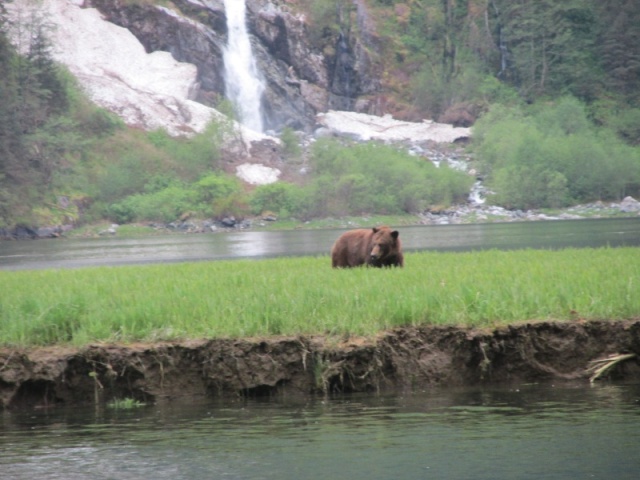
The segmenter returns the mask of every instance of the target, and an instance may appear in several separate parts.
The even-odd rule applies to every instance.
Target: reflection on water
[[[331,399],[280,399],[155,406],[128,411],[55,409],[47,411],[5,412],[0,415],[0,473],[11,479],[110,479],[230,478],[235,479],[324,479],[328,478],[371,479],[516,479],[565,478],[636,479],[640,466],[640,385],[600,385],[594,387],[525,385],[507,389],[464,389],[389,396],[347,396]]]
[[[87,266],[210,260],[308,255],[328,255],[333,242],[345,230],[320,230],[268,231],[253,231],[200,234],[170,235],[136,238],[118,238],[64,239],[12,242],[0,241],[0,269],[65,268]],[[404,247],[407,251],[430,250],[476,250],[492,248],[503,249],[620,246],[640,246],[640,218],[578,220],[435,226],[412,226],[399,228]]]

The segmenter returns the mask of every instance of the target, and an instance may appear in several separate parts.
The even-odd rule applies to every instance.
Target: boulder
[[[620,205],[620,211],[624,213],[640,212],[640,202],[636,200],[630,196],[626,196],[623,200]]]

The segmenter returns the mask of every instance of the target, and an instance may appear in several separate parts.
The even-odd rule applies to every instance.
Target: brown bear
[[[382,226],[369,229],[357,229],[346,232],[337,239],[331,250],[332,268],[348,268],[364,265],[375,267],[397,266],[402,267],[404,262],[399,232],[386,226]]]

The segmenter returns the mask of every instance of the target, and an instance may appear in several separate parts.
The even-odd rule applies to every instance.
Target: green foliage
[[[9,24],[0,10],[0,116],[0,224],[5,225],[20,221],[31,222],[31,208],[42,202],[55,171],[65,165],[67,152],[76,150],[79,146],[79,137],[75,132],[75,121],[64,116],[69,106],[69,99],[62,72],[53,62],[50,55],[51,46],[47,39],[47,26],[43,19],[34,16],[28,24]],[[10,26],[24,48],[25,55],[20,57],[8,39]]]
[[[315,169],[315,175],[310,185],[313,215],[343,215],[367,213],[379,213],[388,214],[419,211],[432,204],[441,204],[448,205],[465,199],[473,179],[465,174],[445,167],[437,168],[426,160],[413,157],[392,147],[372,143],[344,146],[334,140],[322,140],[315,143],[312,152],[312,164]]]
[[[157,149],[170,158],[180,176],[186,180],[194,181],[205,171],[216,167],[220,157],[221,133],[216,122],[210,122],[205,131],[190,138],[173,138],[164,130],[153,131],[147,134],[149,140]]]
[[[596,62],[593,44],[596,28],[596,20],[592,6],[583,0],[572,0],[561,2],[554,2],[550,0],[540,0],[535,2],[499,0],[495,1],[496,25],[500,27],[501,41],[510,54],[502,72],[513,84],[517,86],[526,98],[532,98],[550,91],[587,95],[591,94],[589,81]]]
[[[208,202],[214,201],[221,198],[227,197],[239,192],[241,189],[240,181],[236,177],[226,176],[215,174],[209,174],[198,181],[195,185],[201,200]]]
[[[622,138],[630,144],[635,145],[640,145],[640,108],[628,108],[621,111],[614,117],[610,123],[610,125],[620,136]]]
[[[634,0],[613,0],[609,2],[602,2],[594,0],[591,4],[594,9],[598,27],[598,33],[595,47],[603,74],[602,79],[608,91],[620,94],[624,100],[620,103],[640,107],[640,40],[640,3]]]
[[[323,50],[327,47],[332,48],[335,41],[340,33],[345,33],[349,31],[351,27],[351,14],[355,9],[353,3],[348,0],[302,0],[305,6],[305,10],[309,16],[309,33],[312,44]],[[331,51],[325,51],[325,53],[331,53]]]
[[[569,202],[567,179],[557,171],[533,168],[525,165],[505,167],[497,171],[493,184],[495,189],[500,192],[493,197],[496,202],[509,208],[523,209],[545,207],[555,208],[566,206]]]
[[[142,190],[147,180],[148,171],[145,167],[145,163],[140,161],[139,152],[133,151],[124,154],[115,161],[111,163],[107,163],[105,168],[99,172],[97,177],[98,199],[104,201],[114,201],[118,199]]]
[[[517,92],[508,85],[501,83],[491,75],[485,72],[484,67],[472,59],[464,62],[465,67],[446,76],[441,64],[426,64],[411,79],[410,91],[414,103],[425,111],[431,113],[432,117],[437,117],[449,107],[456,104],[466,102],[474,102],[480,105],[501,101],[505,103],[517,103],[519,99]]]
[[[306,189],[286,182],[277,182],[271,184],[260,186],[255,189],[250,200],[251,212],[256,215],[269,211],[276,212],[280,218],[287,218],[291,216],[304,216],[310,206],[311,199]]]
[[[210,124],[204,132],[188,139],[174,138],[161,130],[145,133],[128,130],[116,130],[113,135],[96,139],[92,149],[92,160],[76,164],[74,171],[79,180],[79,187],[90,192],[92,204],[86,215],[87,220],[106,218],[119,221],[148,220],[164,221],[178,211],[185,210],[179,213],[200,212],[204,215],[212,215],[236,205],[240,199],[228,197],[224,200],[228,205],[214,205],[214,192],[206,195],[206,181],[201,179],[211,173],[219,157],[217,124]],[[180,197],[163,205],[156,215],[152,215],[153,205],[162,201],[162,196],[172,192],[158,193],[169,186],[178,188]],[[227,195],[240,187],[236,180],[233,187],[226,188]],[[199,187],[197,181],[204,181]],[[183,192],[189,190],[188,195]]]
[[[293,129],[289,127],[285,127],[280,135],[280,139],[283,144],[283,148],[284,152],[287,156],[291,158],[295,158],[299,157],[302,152],[298,137]]]
[[[533,107],[526,111],[519,108],[496,107],[477,124],[474,131],[474,144],[484,172],[490,185],[496,193],[494,201],[508,207],[519,208],[561,207],[577,202],[597,200],[619,200],[629,194],[637,193],[640,187],[640,149],[627,146],[609,130],[595,128],[588,119],[585,107],[574,98],[567,97],[543,108]]]
[[[180,185],[172,185],[152,193],[142,194],[134,194],[117,203],[113,204],[109,207],[109,211],[113,217],[114,221],[121,223],[128,223],[133,221],[152,220],[167,222],[171,222],[177,219],[185,212],[192,210],[196,200],[194,192]]]
[[[515,97],[530,102],[546,97],[555,98],[569,93],[586,102],[598,101],[616,92],[618,106],[640,106],[640,26],[640,3],[629,0],[606,2],[595,0],[571,0],[560,2],[549,0],[494,0],[490,2],[477,2],[446,0],[425,0],[401,3],[379,0],[370,4],[367,13],[376,18],[376,34],[381,36],[382,55],[378,58],[388,76],[382,80],[398,97],[420,109],[422,115],[431,115],[434,119],[457,102],[488,102],[514,103]]]
[[[204,216],[220,217],[228,214],[241,215],[244,210],[244,195],[238,178],[214,173],[205,176],[193,184],[184,182],[168,176],[158,175],[149,178],[140,189],[145,193],[135,193],[127,196],[119,202],[112,203],[107,209],[107,213],[113,221],[120,223],[127,223],[137,221],[158,221],[167,223],[177,220],[184,214],[197,213]]]
[[[487,104],[516,105],[520,103],[521,99],[516,90],[507,84],[499,81],[498,79],[491,75],[486,75],[478,86],[478,93],[483,101]]]
[[[133,398],[127,397],[128,398],[116,399],[111,401],[106,405],[110,408],[117,410],[129,410],[142,407],[146,405],[144,402],[141,402]]]
[[[197,181],[195,186],[198,196],[198,201],[202,203],[201,211],[206,215],[211,215],[214,217],[220,218],[226,215],[243,216],[246,212],[246,200],[239,178],[222,174],[210,174]]]

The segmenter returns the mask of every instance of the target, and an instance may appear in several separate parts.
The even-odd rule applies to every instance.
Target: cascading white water
[[[252,51],[245,20],[246,9],[245,0],[224,0],[225,11],[227,19],[228,39],[224,53],[226,97],[233,103],[238,115],[240,123],[256,132],[262,132],[261,98],[264,90],[264,85],[260,77]]]

